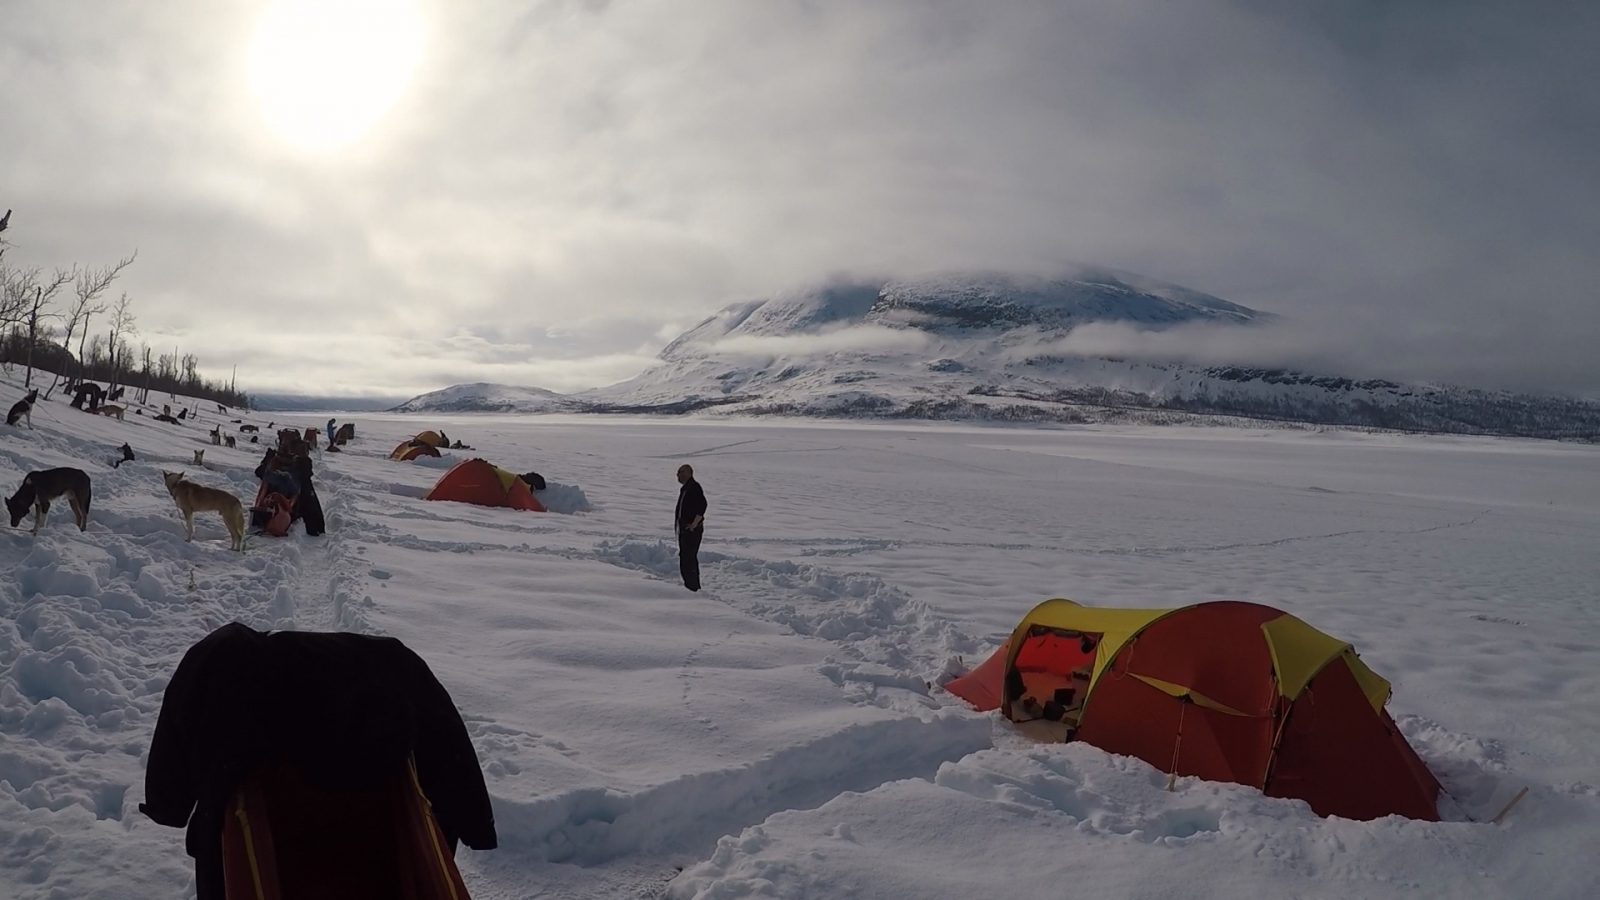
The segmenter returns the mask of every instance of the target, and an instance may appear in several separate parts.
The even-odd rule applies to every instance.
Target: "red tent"
[[[486,506],[510,507],[518,510],[546,511],[525,483],[515,474],[499,468],[479,457],[456,464],[423,497],[427,500],[443,500],[469,503]]]
[[[1256,604],[1224,600],[1171,610],[1096,609],[1060,599],[1042,603],[1024,618],[1005,645],[975,670],[945,687],[981,709],[995,709],[1054,740],[1081,740],[1111,752],[1137,757],[1168,773],[1255,786],[1270,796],[1302,798],[1319,814],[1365,820],[1392,814],[1436,821],[1439,785],[1384,709],[1391,686],[1362,662],[1351,646],[1282,611]]]

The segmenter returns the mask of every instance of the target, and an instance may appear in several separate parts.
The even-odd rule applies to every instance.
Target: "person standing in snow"
[[[328,445],[331,447],[335,445],[336,427],[336,418],[330,418],[327,423]]]
[[[695,478],[691,465],[683,464],[677,471],[677,478],[681,486],[675,512],[675,525],[680,552],[680,569],[684,584],[691,592],[700,590],[698,552],[703,536],[703,525],[707,502],[702,488]]]

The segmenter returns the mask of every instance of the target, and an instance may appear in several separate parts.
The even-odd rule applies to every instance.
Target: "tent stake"
[[[1505,816],[1522,800],[1529,790],[1528,786],[1524,786],[1500,811],[1500,812],[1491,819],[1490,824],[1499,825]]]

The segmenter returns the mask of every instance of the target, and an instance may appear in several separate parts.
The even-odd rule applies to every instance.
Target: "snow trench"
[[[868,791],[892,780],[933,777],[941,765],[991,746],[991,724],[984,718],[948,714],[924,719],[902,718],[854,725],[807,743],[786,748],[760,760],[728,769],[690,774],[632,794],[601,788],[587,788],[521,802],[495,797],[495,813],[502,847],[527,851],[545,861],[594,866],[632,855],[670,852],[707,853],[719,838],[785,810],[814,808],[844,793]]]

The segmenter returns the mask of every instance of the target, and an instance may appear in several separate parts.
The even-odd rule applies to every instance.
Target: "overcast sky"
[[[305,0],[0,0],[0,208],[13,208],[6,265],[100,264],[139,250],[124,278],[146,340],[198,354],[204,374],[223,375],[237,362],[243,389],[408,394],[460,381],[490,380],[566,390],[614,382],[638,372],[667,339],[721,306],[845,273],[917,274],[968,267],[1045,273],[1070,261],[1107,265],[1182,284],[1288,317],[1309,363],[1372,374],[1600,394],[1600,4],[1103,0],[545,0],[366,0],[322,36],[284,16]],[[283,24],[318,47],[334,46],[349,65],[332,71],[295,58]],[[320,120],[306,111],[331,97],[348,102]]]

